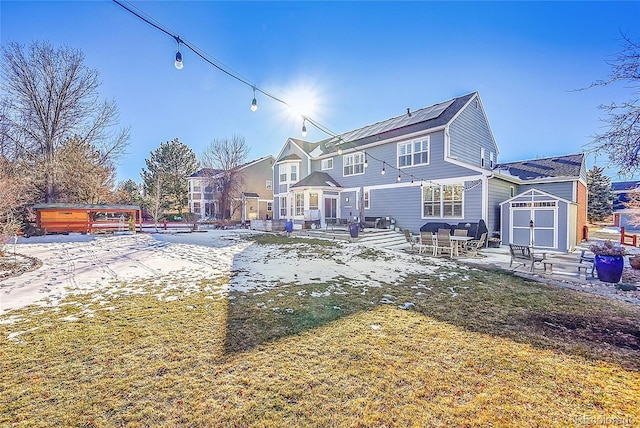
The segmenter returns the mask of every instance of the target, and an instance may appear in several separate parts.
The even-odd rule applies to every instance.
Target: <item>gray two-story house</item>
[[[501,231],[501,203],[528,190],[531,183],[550,188],[553,178],[530,183],[524,178],[509,174],[496,173],[498,150],[478,92],[469,94],[414,111],[408,111],[399,116],[316,142],[289,138],[277,156],[274,166],[274,218],[292,220],[296,229],[314,224],[322,227],[339,219],[357,221],[381,217],[388,224],[417,233],[426,223],[477,223],[482,219],[489,231]],[[565,245],[566,239],[555,240],[556,249],[565,249],[574,244]],[[516,234],[516,240],[523,238]]]

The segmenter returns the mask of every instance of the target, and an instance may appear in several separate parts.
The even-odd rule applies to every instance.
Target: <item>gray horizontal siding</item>
[[[485,148],[485,169],[490,169],[489,161],[490,157],[489,152],[494,152],[494,163],[497,162],[497,149],[489,128],[486,117],[480,104],[476,107],[476,102],[472,100],[469,105],[461,111],[459,115],[450,125],[450,155],[461,161],[465,162],[477,167],[481,167],[481,148]]]

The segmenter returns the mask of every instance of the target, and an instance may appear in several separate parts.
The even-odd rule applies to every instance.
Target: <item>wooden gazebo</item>
[[[71,232],[90,233],[105,231],[142,231],[142,222],[141,207],[136,205],[102,204],[77,204],[55,203],[40,203],[33,206],[36,216],[36,226],[46,233],[67,233]]]

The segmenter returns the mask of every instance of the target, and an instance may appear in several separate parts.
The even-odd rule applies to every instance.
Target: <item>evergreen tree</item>
[[[150,158],[144,160],[148,168],[142,170],[141,175],[144,185],[146,195],[153,194],[168,206],[177,210],[180,216],[188,200],[188,189],[187,178],[198,170],[198,162],[193,150],[176,138],[170,141],[161,143],[158,149],[150,153]],[[158,183],[161,183],[161,189],[157,189]]]
[[[604,168],[594,166],[587,174],[588,206],[587,215],[589,222],[602,221],[607,217],[613,213],[612,204],[614,196],[610,178],[604,174]]]
[[[132,179],[128,179],[123,182],[119,183],[116,189],[114,196],[114,202],[118,204],[135,205],[141,205],[143,199],[142,197],[141,186]]]

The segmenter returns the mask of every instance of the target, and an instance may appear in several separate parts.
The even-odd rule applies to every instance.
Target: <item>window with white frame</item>
[[[300,216],[304,215],[304,193],[295,193],[295,214],[296,216]]]
[[[285,218],[287,215],[287,198],[285,197],[280,197],[280,216],[281,218]]]
[[[329,158],[327,159],[323,159],[321,162],[321,169],[324,170],[329,170],[333,169],[333,158]]]
[[[399,143],[397,146],[397,164],[399,168],[417,165],[425,165],[429,163],[430,141],[429,137],[426,138],[404,143]]]
[[[279,181],[280,183],[287,182],[287,165],[280,165],[279,168]]]
[[[489,157],[489,167],[492,168],[494,167],[495,158],[493,157],[495,156],[493,152],[490,152]]]
[[[459,184],[443,185],[423,186],[423,217],[454,218],[462,218],[463,196],[463,185]]]
[[[480,166],[483,167],[485,166],[485,149],[483,148],[481,148],[480,153]]]
[[[266,206],[266,208],[267,212],[271,213],[273,210],[273,202],[271,201],[267,201]]]
[[[272,180],[266,180],[265,186],[266,190],[272,190],[273,187]]]
[[[290,165],[290,181],[294,183],[297,182],[297,165]]]
[[[312,210],[318,210],[318,193],[310,193],[309,196],[309,209]]]
[[[358,152],[343,156],[343,176],[348,176],[355,175],[364,174],[364,159],[365,157],[363,152]]]
[[[370,207],[370,191],[368,190],[364,190],[363,195],[363,203],[364,209],[369,209]]]

